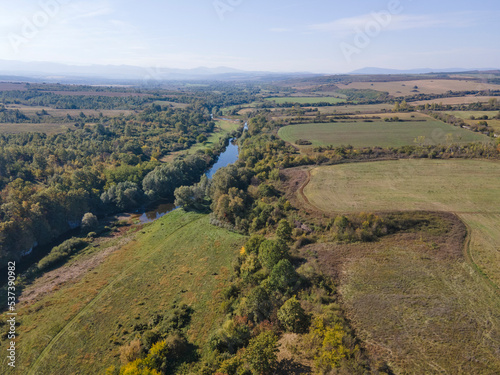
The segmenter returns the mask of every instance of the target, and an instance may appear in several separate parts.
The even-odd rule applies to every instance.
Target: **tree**
[[[260,245],[265,241],[265,237],[260,235],[252,235],[249,239],[245,244],[245,249],[247,254],[258,254]]]
[[[292,229],[289,223],[286,219],[282,219],[279,223],[278,226],[276,234],[277,234],[279,240],[280,240],[287,243],[291,241],[292,237]]]
[[[272,270],[273,268],[280,260],[288,258],[288,246],[284,243],[279,241],[271,240],[266,240],[261,243],[259,250],[259,260],[263,266],[267,268],[268,270]]]
[[[300,303],[295,296],[285,302],[278,312],[278,318],[285,329],[288,331],[296,333],[304,333],[308,328],[310,323],[310,319],[309,315],[305,312]]]
[[[269,283],[270,287],[276,290],[280,291],[284,293],[290,289],[294,287],[298,279],[298,275],[293,266],[288,259],[282,259],[274,266],[269,277]]]
[[[253,374],[260,375],[270,374],[276,366],[277,362],[278,340],[277,336],[271,331],[266,331],[251,340],[247,348],[245,358]]]
[[[96,216],[94,214],[90,213],[85,213],[85,214],[82,219],[81,226],[82,224],[82,230],[87,231],[87,232],[92,230],[96,228],[98,224],[98,220]]]

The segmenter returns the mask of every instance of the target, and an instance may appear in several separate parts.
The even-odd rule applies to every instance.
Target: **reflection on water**
[[[234,163],[238,160],[239,154],[239,150],[237,145],[232,142],[232,139],[224,152],[220,155],[216,163],[206,174],[206,175],[210,180],[216,172],[220,169]]]
[[[154,221],[171,212],[176,209],[175,205],[171,203],[167,203],[165,204],[161,204],[157,206],[153,209],[150,209],[142,214],[138,219],[141,224],[149,223]]]
[[[231,139],[228,146],[224,152],[220,155],[216,163],[206,174],[206,175],[210,180],[219,169],[227,166],[234,163],[238,160],[239,156],[239,149],[237,145],[233,143],[233,139]],[[138,218],[141,224],[150,223],[173,211],[177,208],[174,204],[170,203],[164,203],[156,206],[152,210],[151,208],[146,211]],[[248,125],[249,124],[245,123],[244,130],[248,130]]]

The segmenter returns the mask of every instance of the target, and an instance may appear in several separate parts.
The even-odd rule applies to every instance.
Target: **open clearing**
[[[324,102],[334,104],[343,102],[347,101],[345,99],[336,97],[273,97],[271,98],[266,98],[266,100],[275,102],[279,104],[288,103],[311,104]]]
[[[429,100],[425,100],[409,102],[409,104],[414,105],[436,104],[451,105],[465,104],[478,103],[487,103],[490,99],[494,98],[498,99],[498,97],[482,96],[466,96],[462,97],[458,97],[442,98]]]
[[[126,116],[131,114],[136,113],[136,111],[130,110],[103,110],[81,109],[54,109],[50,107],[33,106],[29,106],[16,104],[5,105],[7,109],[18,109],[24,113],[28,115],[32,115],[43,110],[47,111],[48,114],[54,117],[64,118],[68,115],[73,117],[77,117],[83,112],[87,116],[99,116],[101,112],[104,116],[113,117]]]
[[[135,337],[134,325],[148,323],[153,314],[167,315],[173,304],[187,303],[194,311],[187,336],[195,345],[206,343],[213,328],[218,326],[225,317],[219,313],[219,292],[226,284],[232,262],[245,239],[241,236],[210,225],[208,216],[177,210],[146,226],[128,242],[109,255],[102,263],[79,279],[58,286],[47,294],[33,301],[20,303],[18,307],[20,324],[18,328],[17,365],[12,374],[98,374],[111,365],[119,365],[119,347],[128,343]],[[6,341],[1,341],[1,351],[6,351]],[[6,368],[6,357],[0,361],[2,367]],[[71,261],[60,270],[72,265]],[[95,250],[105,251],[105,247]]]
[[[318,108],[321,114],[351,114],[372,113],[383,112],[392,110],[394,107],[394,105],[388,104],[372,104],[370,105],[355,105],[337,106],[315,107],[309,107],[312,108]]]
[[[443,80],[436,79],[432,80],[395,81],[391,82],[354,82],[346,85],[344,84],[338,84],[339,89],[370,89],[378,91],[387,92],[391,95],[396,96],[409,96],[417,94],[443,94],[449,91],[470,91],[493,90],[500,90],[500,85],[488,84],[471,80]],[[419,92],[413,92],[413,90],[417,90]]]
[[[496,286],[500,286],[500,187],[500,163],[491,161],[469,160],[436,160],[421,159],[384,162],[358,163],[354,164],[315,168],[311,172],[311,181],[303,191],[313,205],[321,210],[342,212],[423,210],[453,212],[460,216],[472,230],[470,254],[476,264]]]
[[[400,161],[360,163],[316,168],[311,171],[311,181],[303,191],[311,204],[322,211],[347,213],[428,210],[454,212],[466,223],[470,234],[467,253],[454,241],[455,256],[449,256],[444,241],[451,231],[431,235],[419,232],[404,233],[388,236],[375,243],[310,245],[309,251],[318,251],[318,262],[325,266],[325,272],[340,275],[340,292],[355,328],[371,356],[387,361],[396,373],[421,374],[498,374],[500,369],[500,296],[498,287],[500,280],[500,163],[480,160],[398,160]]]
[[[446,248],[458,244],[445,233],[430,233],[424,230],[413,233],[402,233],[385,237],[374,243],[338,244],[318,244],[308,246],[303,252],[316,254],[317,262],[325,273],[333,276],[338,274],[339,291],[352,325],[374,363],[387,362],[395,374],[498,374],[500,369],[500,358],[498,354],[500,338],[500,299],[469,266],[461,255],[461,246],[449,253]]]
[[[357,148],[364,147],[397,147],[415,144],[415,139],[421,136],[425,137],[424,144],[445,144],[447,140],[447,134],[453,134],[453,141],[458,143],[481,142],[490,142],[489,137],[476,133],[435,120],[427,121],[387,122],[383,121],[315,124],[304,124],[287,126],[280,129],[278,135],[284,140],[293,144],[300,139],[311,141],[312,146],[322,146],[331,145],[336,146],[351,145]]]
[[[488,116],[488,120],[486,120],[489,126],[493,128],[496,132],[500,131],[500,119],[495,118],[500,112],[498,111],[450,111],[445,113],[453,115],[458,118],[464,119],[466,123],[470,125],[477,124],[481,121],[486,121],[479,118],[485,115]],[[476,118],[474,120],[470,119],[471,116],[474,116]]]
[[[0,134],[13,134],[30,132],[34,132],[45,133],[50,135],[65,132],[69,128],[74,128],[73,123],[41,123],[37,124],[29,123],[0,123]]]

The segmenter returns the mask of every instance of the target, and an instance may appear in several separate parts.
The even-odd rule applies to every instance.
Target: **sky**
[[[0,59],[7,60],[56,62],[74,65],[88,65],[97,64],[176,68],[216,67],[223,66],[244,70],[286,72],[343,73],[366,67],[376,67],[396,69],[431,68],[437,69],[456,68],[500,68],[500,2],[496,0],[357,0],[353,1],[325,0],[73,0],[26,0],[14,1],[0,0]]]

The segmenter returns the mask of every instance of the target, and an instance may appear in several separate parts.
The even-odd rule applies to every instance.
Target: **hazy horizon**
[[[446,69],[450,68],[479,69],[495,68],[500,60],[500,49],[491,45],[499,28],[495,20],[500,13],[500,4],[490,0],[471,2],[446,0],[438,3],[425,0],[417,2],[410,0],[360,1],[355,5],[337,1],[275,1],[271,5],[261,0],[196,0],[180,3],[154,1],[139,3],[128,0],[83,1],[73,0],[41,0],[18,3],[5,3],[0,6],[0,60],[32,62],[50,62],[81,66],[98,65],[123,65],[180,69],[227,67],[247,71],[334,73],[346,73],[366,67],[406,70],[421,68]]]

